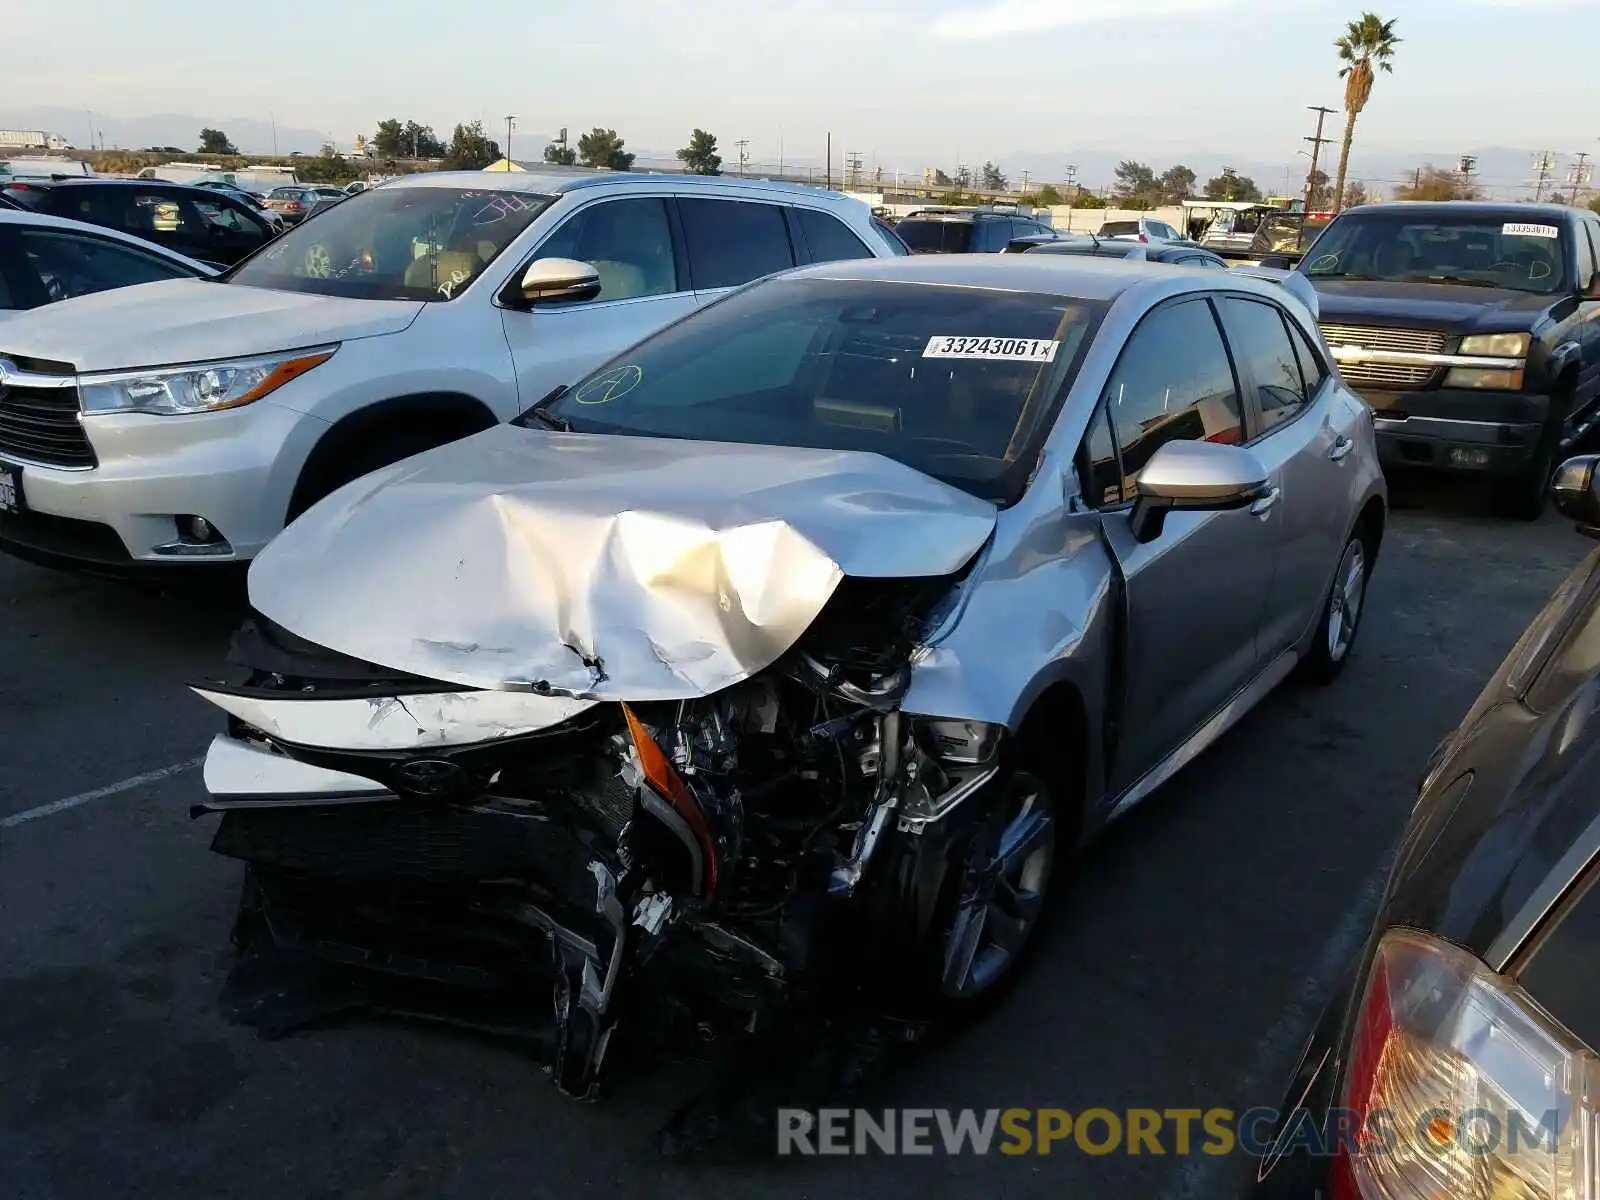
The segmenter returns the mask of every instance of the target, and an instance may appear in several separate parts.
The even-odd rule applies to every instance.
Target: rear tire
[[[1375,550],[1371,534],[1364,522],[1358,524],[1345,545],[1321,613],[1318,628],[1309,651],[1301,665],[1301,675],[1308,682],[1318,685],[1330,684],[1342,673],[1352,651],[1360,628]]]

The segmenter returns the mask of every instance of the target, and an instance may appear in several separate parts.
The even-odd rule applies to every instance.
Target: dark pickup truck
[[[1493,481],[1498,509],[1507,516],[1533,520],[1544,510],[1548,484],[1561,454],[1594,425],[1600,394],[1600,214],[1558,205],[1404,202],[1363,206],[1340,215],[1314,242],[1297,267],[1319,292],[1321,328],[1343,375],[1375,410],[1378,444],[1385,467],[1416,467],[1477,474]]]

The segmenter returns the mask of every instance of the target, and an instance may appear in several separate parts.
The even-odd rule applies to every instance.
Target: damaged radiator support
[[[898,632],[930,594],[895,581],[845,599],[805,646],[737,685],[695,699],[567,704],[558,697],[526,701],[553,713],[544,725],[459,745],[446,738],[402,746],[403,724],[343,661],[330,664],[326,679],[266,672],[211,697],[234,715],[217,765],[282,778],[298,770],[382,788],[369,802],[342,804],[309,788],[280,802],[250,794],[224,810],[213,849],[246,862],[269,884],[258,925],[271,942],[383,975],[546,994],[554,1082],[564,1094],[588,1100],[600,1090],[622,1028],[631,1049],[641,1030],[782,1038],[801,1009],[823,995],[858,995],[862,968],[895,971],[927,950],[953,849],[997,770],[999,729],[902,714],[915,640]],[[343,748],[300,741],[318,733],[312,705],[322,693],[341,730],[384,716],[386,742]],[[505,715],[513,702],[493,692],[410,695],[415,712]]]

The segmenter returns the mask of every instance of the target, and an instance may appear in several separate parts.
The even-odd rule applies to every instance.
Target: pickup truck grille
[[[58,388],[14,384],[0,391],[0,452],[41,463],[73,468],[96,467],[97,461],[80,421],[79,395],[76,387]]]
[[[1336,355],[1339,347],[1349,345],[1365,349],[1424,354],[1443,354],[1448,339],[1445,333],[1430,330],[1324,323],[1321,328],[1325,339]],[[1340,371],[1350,384],[1393,389],[1421,387],[1429,383],[1439,369],[1433,366],[1368,363],[1340,363]]]

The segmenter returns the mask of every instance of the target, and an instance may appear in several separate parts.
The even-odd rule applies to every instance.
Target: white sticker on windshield
[[[1551,225],[1523,223],[1507,223],[1502,226],[1502,236],[1518,236],[1558,240],[1560,235],[1559,228]]]
[[[1055,340],[1044,339],[948,336],[933,336],[929,340],[921,357],[928,358],[998,360],[1044,363],[1053,362],[1061,343]]]

